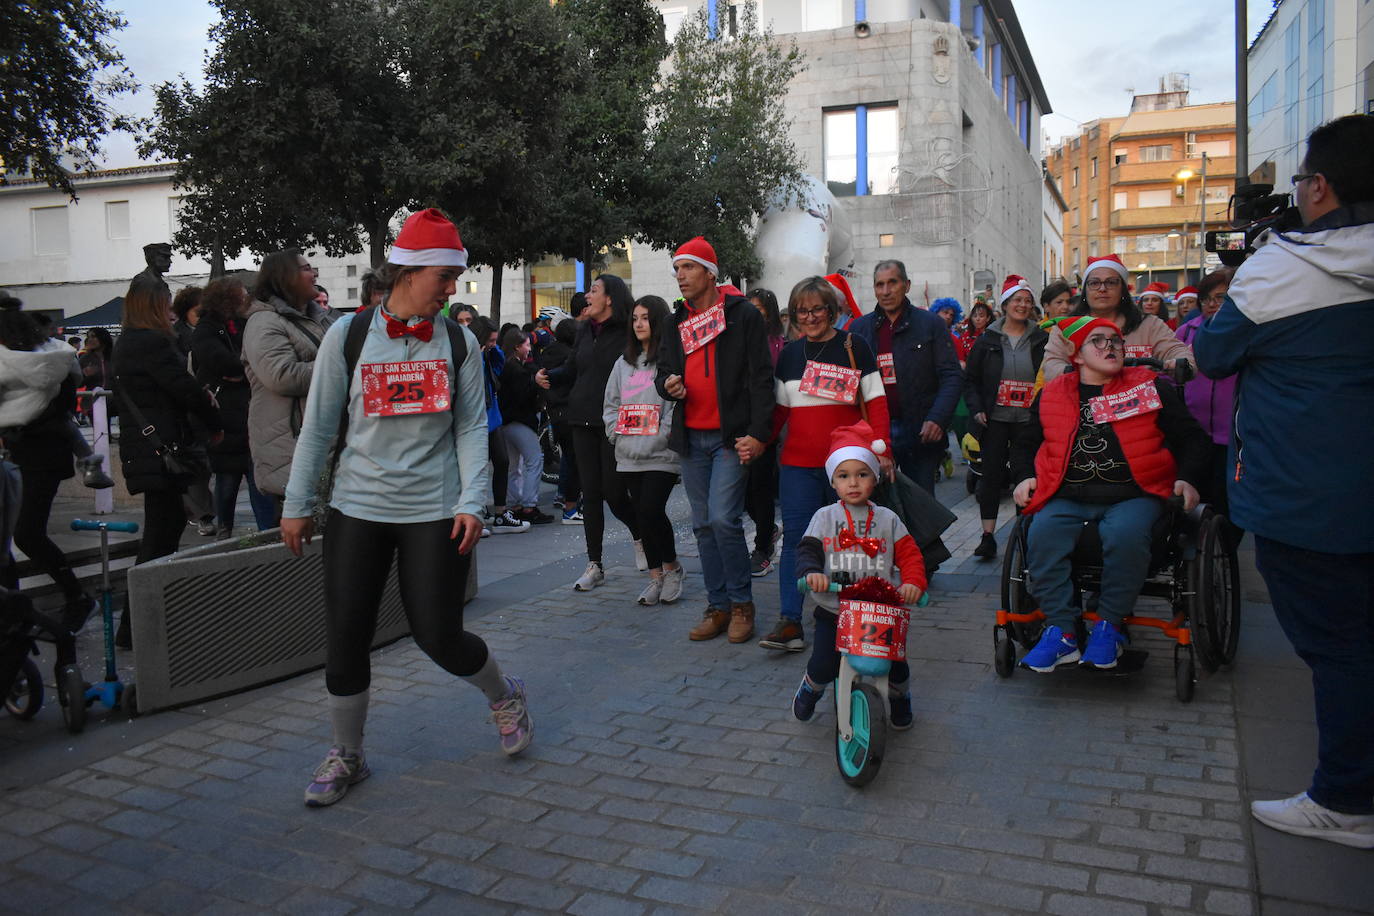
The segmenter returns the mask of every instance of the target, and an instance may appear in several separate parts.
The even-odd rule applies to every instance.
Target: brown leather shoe
[[[722,609],[714,607],[708,607],[704,612],[702,620],[689,634],[689,638],[694,641],[700,641],[712,639],[725,632],[730,622],[730,614]]]
[[[741,643],[751,639],[754,633],[754,625],[755,609],[754,602],[732,603],[728,631],[728,640],[732,643]]]

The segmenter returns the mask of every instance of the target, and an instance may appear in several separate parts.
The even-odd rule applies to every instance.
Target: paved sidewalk
[[[555,525],[480,543],[481,593],[466,614],[508,670],[528,683],[537,737],[524,757],[504,759],[480,693],[442,672],[406,639],[376,653],[368,749],[373,776],[332,809],[306,810],[300,795],[329,738],[321,674],[314,673],[222,701],[128,722],[95,715],[86,735],[67,737],[52,703],[30,724],[0,716],[0,908],[17,912],[354,912],[402,909],[449,913],[559,910],[579,914],[711,910],[736,913],[917,912],[1104,914],[1374,912],[1374,868],[1369,854],[1276,834],[1249,821],[1246,802],[1303,787],[1315,747],[1305,673],[1257,600],[1247,601],[1242,651],[1236,670],[1201,680],[1191,705],[1174,699],[1171,647],[1146,633],[1137,638],[1153,653],[1141,675],[1118,679],[1081,675],[995,677],[990,633],[1001,565],[975,562],[976,511],[958,481],[942,485],[941,496],[957,505],[955,556],[933,583],[934,603],[914,620],[910,643],[917,727],[892,737],[881,775],[863,791],[846,787],[835,770],[830,699],[808,725],[791,721],[787,708],[806,657],[684,638],[703,606],[699,574],[679,605],[640,609],[633,602],[642,585],[623,534],[608,541],[608,585],[583,595],[568,587],[582,567],[579,528]],[[761,626],[777,615],[777,573],[754,581]],[[693,553],[680,494],[674,504],[685,558]]]

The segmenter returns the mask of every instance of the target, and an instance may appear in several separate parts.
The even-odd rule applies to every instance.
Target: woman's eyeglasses
[[[1122,279],[1113,277],[1106,279],[1089,279],[1085,285],[1087,289],[1092,290],[1114,289],[1119,288],[1122,284]]]
[[[1092,344],[1096,352],[1106,352],[1110,350],[1124,350],[1124,339],[1118,336],[1098,336],[1089,337],[1088,343]]]

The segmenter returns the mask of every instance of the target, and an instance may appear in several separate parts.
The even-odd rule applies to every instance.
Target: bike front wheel
[[[864,786],[876,777],[884,756],[887,726],[886,701],[872,684],[855,683],[850,695],[849,719],[853,732],[853,738],[847,741],[840,734],[837,725],[836,742],[836,759],[841,775],[849,785]],[[844,710],[837,710],[837,720],[844,714]]]

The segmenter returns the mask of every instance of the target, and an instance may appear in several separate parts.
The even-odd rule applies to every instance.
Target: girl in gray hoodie
[[[637,600],[641,606],[675,602],[681,596],[684,572],[677,560],[672,525],[667,515],[666,504],[677,479],[679,460],[668,444],[675,403],[664,399],[654,385],[660,331],[669,312],[666,301],[656,296],[644,296],[634,304],[624,357],[616,362],[607,381],[603,412],[606,433],[614,448],[617,469],[627,482],[648,568],[649,582]]]

